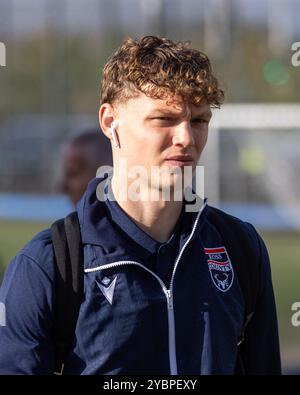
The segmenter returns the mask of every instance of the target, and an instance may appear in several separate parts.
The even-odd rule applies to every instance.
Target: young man
[[[99,116],[101,128],[112,143],[114,169],[112,177],[97,178],[92,181],[77,207],[84,253],[84,292],[71,349],[64,363],[64,374],[233,374],[241,369],[247,374],[280,374],[280,360],[276,313],[267,251],[262,240],[251,225],[231,217],[232,239],[225,242],[226,236],[211,214],[213,210],[204,202],[193,210],[187,210],[187,199],[174,199],[183,172],[188,166],[194,170],[207,141],[211,108],[220,106],[223,96],[206,55],[182,43],[176,43],[164,38],[148,36],[136,41],[127,39],[104,67]],[[55,300],[53,250],[50,231],[46,230],[36,236],[14,259],[8,269],[1,289],[0,300],[6,307],[6,326],[0,327],[0,373],[50,374],[54,371],[53,314]],[[242,259],[236,262],[236,254],[229,255],[228,251],[240,238],[240,233],[246,233],[248,242],[244,244],[245,250],[253,253],[253,271],[256,261],[259,265],[258,289],[253,315],[245,330],[243,343],[239,345],[245,325],[247,299],[243,294],[244,288],[237,278],[238,265],[242,265]],[[138,183],[134,185],[133,173],[137,173],[137,165],[139,170]]]

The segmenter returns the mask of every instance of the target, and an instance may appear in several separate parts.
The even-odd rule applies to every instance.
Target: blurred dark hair
[[[111,145],[110,141],[103,133],[101,129],[94,128],[90,128],[79,133],[74,136],[72,136],[68,142],[68,145],[75,147],[85,148],[88,152],[88,157],[91,167],[97,167],[101,165],[108,165],[112,166],[112,156]]]

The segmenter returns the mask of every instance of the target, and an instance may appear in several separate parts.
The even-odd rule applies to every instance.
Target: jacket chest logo
[[[214,284],[220,291],[225,292],[229,290],[233,282],[234,274],[231,262],[225,247],[223,245],[222,247],[208,248],[204,248],[211,277]]]
[[[100,290],[109,303],[112,305],[113,301],[114,292],[117,279],[117,276],[116,276],[112,279],[107,278],[109,277],[105,277],[100,281],[101,280],[96,280],[96,282]]]

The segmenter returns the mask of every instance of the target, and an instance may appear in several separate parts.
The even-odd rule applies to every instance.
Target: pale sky
[[[266,23],[269,15],[268,2],[275,5],[280,4],[282,19],[287,19],[286,23],[291,25],[300,32],[300,24],[296,23],[300,18],[300,0],[230,0],[184,0],[0,0],[0,34],[7,34],[7,29],[16,36],[43,30],[47,24],[73,32],[107,29],[112,23],[121,23],[124,30],[136,23],[137,27],[143,29],[147,14],[155,18],[155,10],[160,10],[160,5],[164,1],[167,12],[167,18],[168,24],[180,19],[184,25],[194,22],[200,21],[210,5],[212,10],[223,3],[228,5],[230,3],[235,15],[243,22]],[[292,7],[292,12],[288,13],[290,3]]]

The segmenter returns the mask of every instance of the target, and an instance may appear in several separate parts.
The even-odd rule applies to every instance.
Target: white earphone
[[[113,121],[111,124],[110,129],[112,137],[113,143],[115,147],[119,147],[119,144],[115,128],[116,126],[116,121]]]

